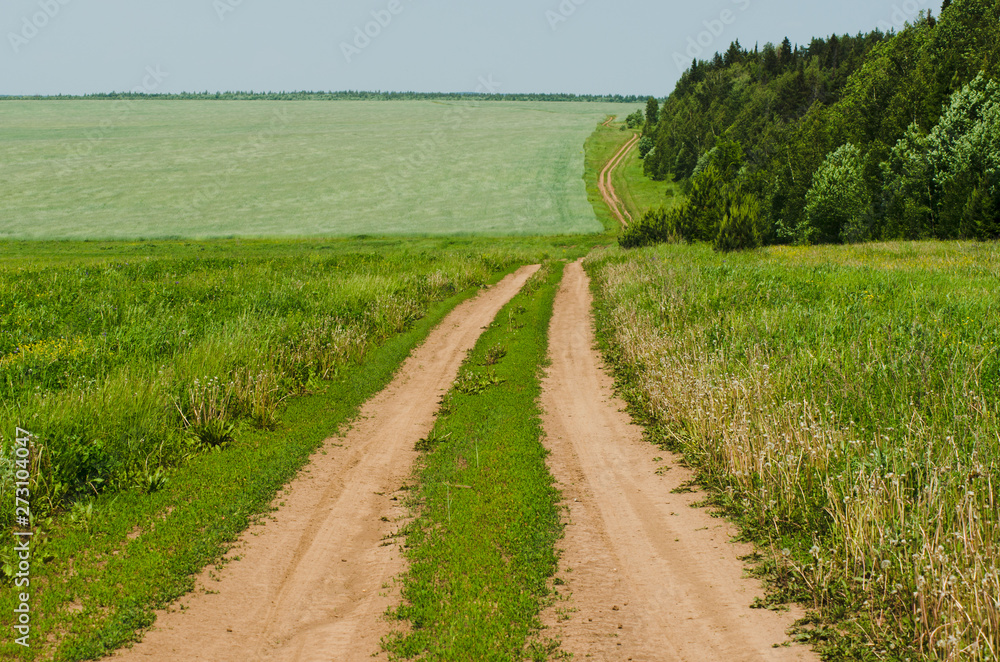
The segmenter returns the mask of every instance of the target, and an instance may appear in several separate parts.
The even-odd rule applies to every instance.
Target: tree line
[[[1000,0],[946,0],[938,17],[926,11],[897,33],[874,32],[813,39],[809,46],[794,46],[787,40],[748,51],[736,41],[709,61],[694,60],[662,107],[653,99],[648,100],[640,149],[646,175],[657,180],[672,178],[680,183],[687,201],[671,209],[650,210],[622,236],[622,245],[633,246],[668,240],[711,241],[722,251],[778,243],[828,243],[900,239],[1000,239]]]
[[[258,92],[248,91],[161,93],[112,92],[81,95],[29,96],[0,96],[0,99],[15,100],[62,100],[79,99],[102,100],[143,99],[179,100],[260,100],[264,101],[289,100],[339,101],[346,100],[380,100],[384,101],[411,100],[488,101],[579,102],[636,103],[644,101],[646,97],[639,95],[594,95],[523,93],[438,93],[359,91],[348,90],[336,92]]]

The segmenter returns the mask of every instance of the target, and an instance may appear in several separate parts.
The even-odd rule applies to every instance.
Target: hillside
[[[676,211],[653,213],[626,243],[645,243],[674,236],[714,242],[720,248],[780,243],[837,243],[874,239],[963,238],[991,239],[1000,235],[1000,89],[996,83],[1000,64],[1000,3],[995,0],[946,0],[939,17],[925,12],[899,32],[833,36],[794,47],[787,41],[747,50],[737,42],[710,61],[694,61],[656,116],[648,117],[645,172],[650,178],[682,180],[691,204]]]

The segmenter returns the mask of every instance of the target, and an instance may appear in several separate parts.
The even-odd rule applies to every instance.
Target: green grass
[[[583,142],[608,113],[621,111],[619,104],[409,101],[390,102],[80,101],[6,101],[0,109],[0,162],[5,184],[0,193],[4,219],[0,238],[132,239],[173,237],[419,235],[463,234],[490,235],[565,234],[600,232],[601,226],[585,199]]]
[[[429,660],[521,660],[527,655],[543,655],[546,647],[534,637],[539,627],[538,612],[549,592],[548,581],[556,568],[555,542],[561,531],[557,504],[559,496],[546,465],[538,401],[540,366],[546,360],[548,325],[563,263],[550,261],[498,315],[467,358],[456,386],[446,397],[433,432],[423,445],[432,449],[422,458],[415,495],[418,518],[406,529],[406,553],[411,565],[403,586],[403,604],[395,614],[412,625],[408,632],[389,639],[385,644],[393,656]]]
[[[723,256],[704,246],[665,246],[628,252],[614,249],[594,254],[587,262],[597,296],[602,341],[632,408],[650,423],[652,438],[684,453],[714,493],[713,501],[732,513],[762,549],[762,569],[769,572],[779,599],[798,600],[813,608],[812,630],[798,636],[820,643],[829,659],[993,660],[1000,647],[1000,580],[998,574],[1000,455],[1000,253],[996,244],[901,243],[817,248],[780,248]]]
[[[585,143],[586,160],[585,165],[585,174],[587,198],[591,205],[595,215],[604,227],[605,232],[616,237],[620,230],[620,225],[603,199],[598,187],[599,175],[607,163],[631,137],[633,133],[620,131],[621,123],[613,123],[609,126],[597,126]],[[621,117],[628,114],[625,112],[620,112]]]
[[[34,648],[26,651],[5,640],[0,655],[86,660],[131,640],[136,629],[148,624],[153,610],[188,590],[192,574],[215,558],[307,460],[310,452],[389,379],[410,348],[461,299],[520,265],[554,256],[579,256],[585,249],[567,249],[564,242],[540,239],[496,240],[442,240],[161,242],[157,244],[6,244],[19,260],[0,260],[0,426],[2,491],[9,495],[13,488],[12,438],[15,424],[37,434],[32,492],[36,531],[33,572]],[[12,585],[12,546],[3,546],[0,624],[9,624],[17,590]],[[6,531],[11,528],[13,503],[5,502],[0,511]],[[216,427],[215,440],[228,437],[222,448],[210,449],[209,434]]]
[[[612,182],[618,195],[634,219],[640,218],[646,211],[664,206],[670,208],[681,201],[682,195],[674,181],[655,181],[645,176],[643,170],[643,162],[639,157],[639,151],[635,147],[612,176]],[[635,132],[626,132],[626,135],[631,135]]]

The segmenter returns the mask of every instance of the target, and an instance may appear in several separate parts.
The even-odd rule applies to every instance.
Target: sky
[[[900,27],[924,8],[939,12],[938,0],[728,0],[652,2],[648,0],[360,0],[346,3],[314,0],[3,0],[0,19],[0,95],[73,94],[132,90],[160,93],[195,91],[390,90],[394,91],[613,94],[667,95],[693,57],[708,58],[737,39],[747,48],[789,37],[793,43],[809,44],[811,37]]]

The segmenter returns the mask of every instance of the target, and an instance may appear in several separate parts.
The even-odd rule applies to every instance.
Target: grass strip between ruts
[[[434,431],[420,444],[430,451],[422,457],[412,499],[418,517],[406,527],[406,553],[411,565],[402,587],[403,603],[394,614],[411,625],[408,632],[392,635],[383,643],[391,656],[432,660],[522,660],[525,656],[545,658],[547,645],[533,639],[540,627],[538,612],[550,592],[549,580],[558,565],[554,544],[561,534],[559,495],[545,461],[539,403],[541,370],[547,359],[547,333],[557,287],[564,267],[563,262],[549,262],[499,314],[480,339],[463,366],[454,388],[445,396]]]
[[[9,639],[0,643],[0,658],[30,660],[43,656],[58,660],[96,659],[138,638],[136,632],[153,624],[155,609],[164,607],[194,587],[194,575],[220,557],[254,519],[267,512],[278,490],[296,474],[322,442],[356,414],[360,405],[387,385],[405,358],[455,306],[478,292],[473,288],[432,306],[427,315],[371,353],[363,364],[347,368],[321,392],[290,400],[276,431],[249,431],[224,452],[202,455],[172,476],[164,490],[151,494],[128,492],[98,498],[86,522],[61,526],[50,533],[45,561],[33,566],[32,587],[38,594],[31,649],[16,645]],[[11,614],[14,607],[12,591],[0,604],[3,613]]]

